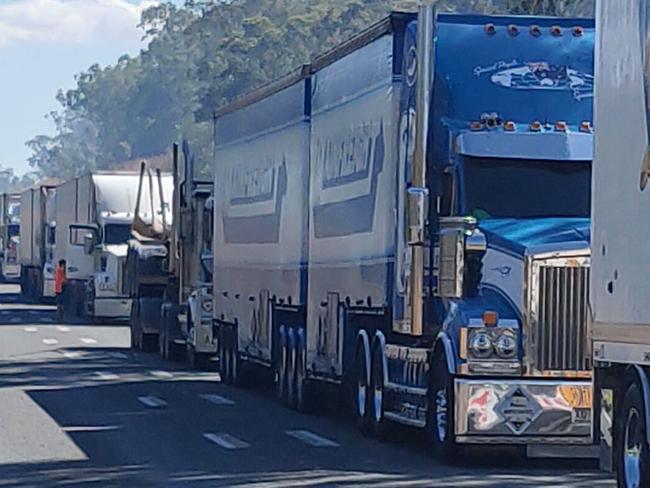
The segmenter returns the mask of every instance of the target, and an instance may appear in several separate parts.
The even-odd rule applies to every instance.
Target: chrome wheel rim
[[[367,385],[365,383],[365,379],[360,376],[357,383],[357,413],[359,417],[365,417],[366,415],[367,389]],[[363,375],[362,370],[359,375]]]
[[[436,429],[438,438],[441,442],[445,442],[447,435],[447,405],[448,405],[446,388],[445,390],[444,388],[436,391],[435,400]]]
[[[636,408],[631,408],[626,421],[623,458],[625,478],[625,486],[628,488],[640,488],[641,468],[641,454],[643,444],[641,418]]]
[[[375,422],[378,423],[382,420],[383,391],[380,386],[375,386],[373,395],[374,413]]]

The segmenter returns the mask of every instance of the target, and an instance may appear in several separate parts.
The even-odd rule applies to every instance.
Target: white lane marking
[[[70,332],[71,329],[69,327],[65,326],[58,326],[56,327],[59,332]]]
[[[53,320],[51,317],[41,317],[39,320],[42,322],[50,323],[54,321]]]
[[[289,431],[286,431],[286,434],[307,444],[316,447],[339,447],[339,444],[331,440],[309,431],[305,430],[293,430]]]
[[[86,344],[96,344],[97,342],[97,340],[96,339],[84,337],[84,338],[79,339],[82,340],[80,341]]]
[[[65,357],[68,359],[74,359],[80,357],[80,353],[76,351],[63,351],[62,353],[64,357]]]
[[[141,396],[137,397],[138,401],[151,408],[158,408],[166,406],[167,402],[161,399],[154,396],[148,395],[150,396]]]
[[[113,381],[119,379],[119,376],[116,374],[108,372],[104,372],[98,371],[99,372],[95,372],[95,375],[98,380],[107,381]]]
[[[148,372],[153,376],[160,378],[169,378],[173,377],[173,374],[169,372],[160,370],[152,370]]]
[[[25,327],[24,330],[26,332],[32,333],[37,332],[37,328],[35,327]]]
[[[17,323],[21,321],[20,317],[12,317],[9,321],[12,323]]]
[[[118,352],[110,352],[109,351],[108,356],[117,359],[127,359],[128,356],[126,354]]]
[[[203,433],[203,437],[225,449],[231,450],[240,449],[244,449],[250,447],[250,444],[231,435],[226,433],[221,433],[217,434],[213,433],[207,432]]]
[[[201,394],[200,397],[205,400],[216,405],[225,405],[230,406],[235,405],[235,402],[225,397],[219,395],[213,394]]]
[[[58,340],[54,338],[46,338],[42,340],[43,343],[47,345],[51,345],[58,344]]]
[[[71,426],[63,427],[62,430],[66,432],[95,432],[110,431],[122,429],[122,426],[118,425],[99,425],[95,426]]]

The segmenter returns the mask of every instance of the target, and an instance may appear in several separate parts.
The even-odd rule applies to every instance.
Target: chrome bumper
[[[590,381],[526,380],[464,379],[455,379],[455,432],[457,442],[484,444],[592,444],[592,386]]]

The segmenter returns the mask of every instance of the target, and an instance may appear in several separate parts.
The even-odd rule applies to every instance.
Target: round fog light
[[[493,347],[491,339],[487,332],[483,331],[476,331],[470,336],[469,343],[469,348],[475,358],[480,359],[485,359],[489,357],[493,351]]]
[[[511,359],[515,357],[517,350],[517,343],[515,337],[509,334],[502,334],[496,339],[495,344],[495,349],[499,357],[505,359]]]

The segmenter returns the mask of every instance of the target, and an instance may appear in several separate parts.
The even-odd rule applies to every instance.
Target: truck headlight
[[[493,354],[493,343],[489,334],[484,330],[476,330],[470,336],[468,346],[472,356],[478,359],[487,359]]]
[[[517,343],[516,339],[514,335],[508,332],[499,335],[494,342],[494,349],[499,357],[502,359],[512,359],[516,356],[517,352]]]

